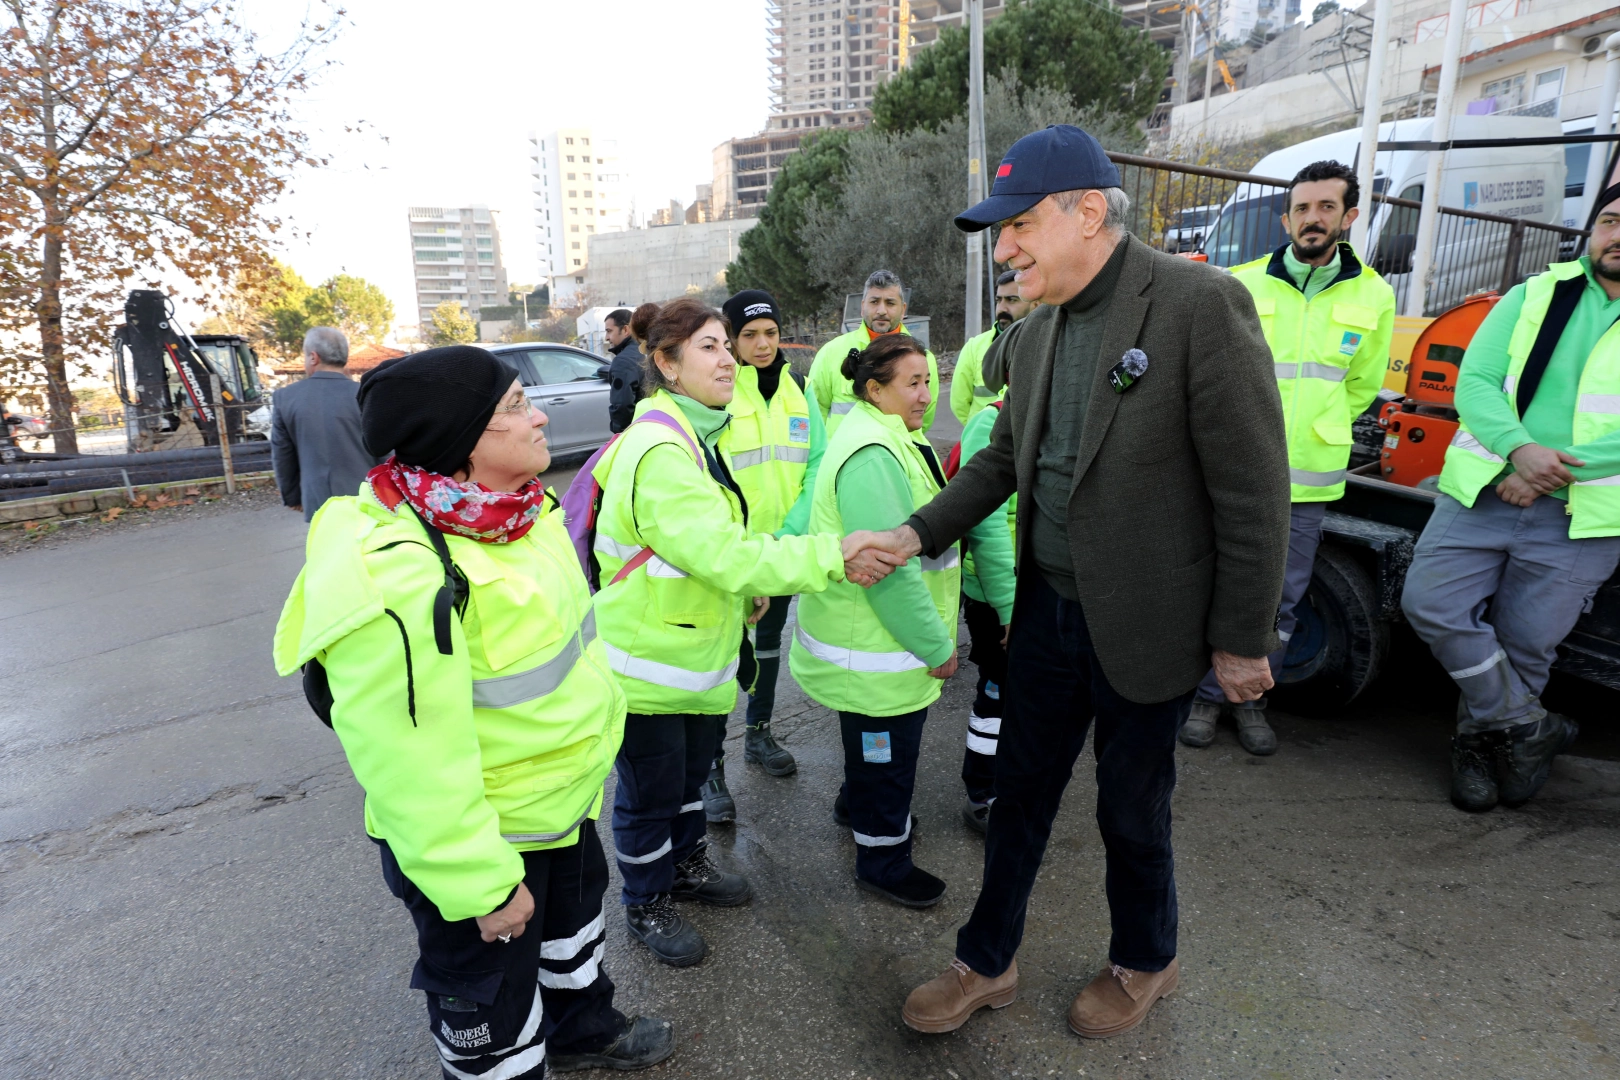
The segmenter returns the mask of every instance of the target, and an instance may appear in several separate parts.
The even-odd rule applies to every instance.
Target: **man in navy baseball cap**
[[[1019,139],[1009,150],[996,171],[991,196],[954,218],[956,226],[964,232],[976,232],[1029,210],[1048,195],[1072,190],[1117,188],[1122,186],[1118,169],[1094,137],[1073,125],[1053,125]]]

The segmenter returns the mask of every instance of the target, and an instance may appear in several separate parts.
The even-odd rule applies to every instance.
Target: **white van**
[[[1567,168],[1565,148],[1559,145],[1452,150],[1441,178],[1440,205],[1547,224],[1562,224]],[[1500,285],[1509,232],[1505,225],[1443,216],[1435,249],[1435,284],[1427,305],[1435,314],[1472,295]],[[1287,192],[1268,186],[1240,184],[1226,203],[1204,249],[1211,265],[1234,266],[1260,257],[1288,241],[1281,224]],[[1415,245],[1418,210],[1372,203],[1376,210],[1368,232],[1372,265],[1384,275],[1404,303]],[[1288,180],[1309,163],[1325,159],[1354,165],[1360,146],[1360,129],[1351,129],[1314,138],[1268,155],[1253,167],[1252,174]],[[1428,150],[1379,151],[1375,163],[1375,191],[1421,202],[1429,159]],[[1563,126],[1553,118],[1505,116],[1455,116],[1452,139],[1557,137]],[[1379,129],[1380,142],[1425,142],[1433,138],[1433,117],[1383,123]],[[1527,238],[1520,265],[1531,270],[1558,256],[1551,234],[1537,233]]]

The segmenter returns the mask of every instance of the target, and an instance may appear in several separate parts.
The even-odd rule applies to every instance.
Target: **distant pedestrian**
[[[992,402],[998,395],[985,384],[983,364],[990,346],[998,337],[1037,306],[1035,301],[1027,301],[1019,297],[1015,271],[1007,270],[997,277],[995,319],[990,329],[964,343],[953,371],[950,395],[950,407],[964,427],[974,415]]]
[[[307,522],[328,498],[355,494],[366,474],[379,461],[363,445],[357,386],[347,373],[348,343],[341,331],[330,327],[314,327],[306,333],[302,347],[306,378],[274,392],[271,449],[276,483],[288,508],[303,511]]]
[[[609,369],[609,410],[610,430],[616,434],[623,431],[631,422],[635,406],[640,396],[643,357],[631,330],[632,312],[624,307],[609,313],[605,319],[605,339],[612,358]]]
[[[906,292],[900,278],[889,270],[879,269],[869,275],[863,290],[861,326],[834,338],[819,349],[812,365],[809,381],[821,410],[829,438],[834,434],[842,420],[854,407],[858,399],[849,380],[842,375],[841,368],[850,350],[863,351],[874,339],[891,333],[910,334],[904,323],[907,307]],[[933,421],[939,396],[938,364],[933,353],[924,349],[929,371],[930,402],[921,427],[913,436],[922,442]]]

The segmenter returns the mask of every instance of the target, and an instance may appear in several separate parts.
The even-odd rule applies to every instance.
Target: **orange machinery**
[[[1380,465],[1383,480],[1412,487],[1439,475],[1443,465],[1445,451],[1458,427],[1458,415],[1454,405],[1456,381],[1464,352],[1482,321],[1500,299],[1495,293],[1472,297],[1434,319],[1421,334],[1412,350],[1405,396],[1384,404],[1378,423],[1386,431]]]

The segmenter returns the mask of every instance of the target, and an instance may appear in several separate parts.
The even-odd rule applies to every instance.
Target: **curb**
[[[153,484],[105,488],[0,503],[0,525],[53,519],[102,512],[117,507],[128,507],[132,501],[132,494],[154,496],[167,492],[196,490],[200,494],[225,494],[225,479],[221,476]],[[238,490],[258,487],[268,481],[273,487],[273,472],[240,473],[234,478]]]

